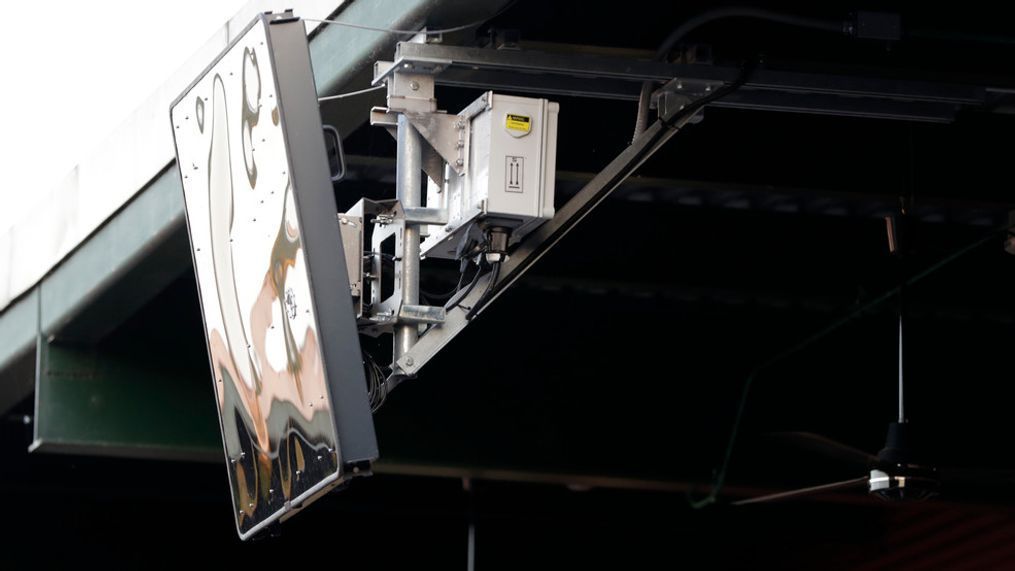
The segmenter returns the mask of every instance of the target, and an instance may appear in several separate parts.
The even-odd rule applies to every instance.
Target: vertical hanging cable
[[[897,260],[899,284],[897,303],[898,339],[898,423],[906,422],[904,404],[904,309],[903,300],[905,273],[903,265],[900,230],[901,218],[905,216],[905,207],[903,203],[898,220],[894,215],[885,217],[889,251]]]

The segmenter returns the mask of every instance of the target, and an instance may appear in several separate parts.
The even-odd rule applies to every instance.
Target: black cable
[[[446,303],[445,308],[446,311],[450,311],[459,305],[463,299],[469,295],[479,281],[479,277],[483,274],[481,267],[477,267],[477,270],[473,278],[469,284],[464,290],[460,290],[453,298]]]
[[[486,289],[480,299],[471,307],[466,315],[466,320],[471,321],[478,311],[485,306],[490,295],[499,277],[501,262],[497,261],[492,264],[492,268],[490,271],[491,276]]]
[[[460,290],[464,282],[465,272],[462,271],[456,286],[455,286],[450,290],[444,293],[438,294],[432,293],[420,288],[420,293],[427,298],[440,301],[448,299]]]
[[[847,22],[804,17],[751,7],[735,6],[711,10],[693,17],[685,22],[670,33],[657,50],[654,59],[658,61],[665,61],[672,50],[687,34],[701,26],[716,20],[735,17],[757,19],[798,27],[831,32],[849,33]],[[647,128],[650,102],[653,82],[647,81],[642,84],[639,100],[634,138],[636,138]]]

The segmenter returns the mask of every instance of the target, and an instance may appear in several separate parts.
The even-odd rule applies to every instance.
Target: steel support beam
[[[692,116],[687,116],[672,124],[670,118],[657,121],[639,136],[557,212],[555,216],[532,232],[503,264],[496,283],[492,283],[493,273],[489,272],[480,277],[476,285],[446,317],[444,324],[432,327],[425,332],[411,349],[394,360],[392,373],[387,382],[392,387],[406,377],[411,377],[469,324],[467,317],[474,305],[485,299],[487,305],[513,283],[617,188],[689,121]],[[475,314],[480,314],[484,308],[478,307]]]
[[[703,93],[731,82],[741,73],[738,68],[698,64],[675,64],[604,55],[526,50],[502,50],[400,42],[392,69],[405,69],[434,74],[437,84],[470,88],[522,90],[534,93],[634,100],[638,98],[638,86],[642,81],[671,82],[690,93]],[[737,93],[716,103],[720,107],[932,122],[950,122],[959,107],[983,105],[987,97],[988,87],[939,82],[758,69]]]
[[[895,212],[898,204],[898,196],[851,190],[842,191],[822,188],[791,187],[643,176],[626,179],[609,199],[657,205],[662,204],[684,207],[705,207],[735,210],[752,210],[784,214],[797,213],[842,217],[871,218],[880,219]],[[953,224],[980,227],[995,227],[1007,222],[1009,212],[1015,210],[1015,202],[980,202],[973,200],[951,200],[925,196],[908,214],[913,221],[935,224]],[[392,158],[350,155],[346,157],[347,169],[346,180],[389,185],[395,181],[395,162]],[[556,195],[564,200],[572,197],[594,178],[596,173],[558,170],[556,174]],[[443,224],[447,214],[433,211],[425,215],[436,224]],[[417,221],[428,222],[420,216],[412,214]]]
[[[213,400],[204,378],[184,379],[153,366],[148,358],[133,360],[88,349],[77,349],[40,338],[37,377],[33,451],[166,459],[223,460]]]

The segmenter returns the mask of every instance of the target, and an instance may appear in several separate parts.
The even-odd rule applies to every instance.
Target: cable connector
[[[492,264],[502,262],[508,260],[507,251],[511,230],[503,227],[492,227],[487,230],[487,241],[488,247],[485,256],[487,263]]]

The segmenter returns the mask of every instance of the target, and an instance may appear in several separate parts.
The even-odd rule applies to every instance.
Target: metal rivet
[[[413,91],[417,91],[420,87],[419,83],[415,81],[411,81],[409,84],[409,88]]]
[[[414,364],[414,360],[412,357],[408,357],[406,360],[407,367],[408,366],[413,366]]]

